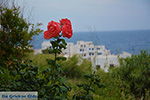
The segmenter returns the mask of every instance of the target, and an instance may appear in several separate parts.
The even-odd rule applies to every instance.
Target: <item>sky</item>
[[[25,12],[29,15],[31,22],[36,23],[38,22],[43,23],[42,30],[46,30],[47,23],[52,20],[57,21],[58,21],[63,18],[67,18],[71,20],[73,26],[73,30],[77,32],[86,31],[110,31],[131,30],[150,30],[150,0],[16,0],[20,5],[25,7]]]

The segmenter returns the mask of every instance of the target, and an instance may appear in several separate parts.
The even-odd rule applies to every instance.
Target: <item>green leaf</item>
[[[60,60],[64,61],[68,58],[64,57],[57,57],[56,60],[60,61]]]
[[[47,59],[48,64],[53,65],[55,65],[55,61],[50,59]]]

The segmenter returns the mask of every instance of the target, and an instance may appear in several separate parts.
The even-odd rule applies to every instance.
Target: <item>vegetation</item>
[[[85,83],[76,85],[80,88],[82,89],[78,91],[74,94],[73,99],[74,100],[93,100],[93,96],[92,93],[95,93],[96,90],[95,86],[99,88],[96,89],[104,87],[103,86],[100,82],[100,76],[98,75],[96,75],[95,71],[94,73],[87,75],[84,76],[86,80],[85,79]]]
[[[150,91],[149,86],[149,74],[143,74],[145,73],[149,73],[149,61],[150,57],[148,53],[146,52],[141,52],[141,54],[137,55],[133,55],[132,57],[123,59],[120,59],[120,66],[112,69],[108,72],[104,72],[103,70],[99,69],[96,73],[99,77],[101,81],[100,82],[103,86],[103,88],[99,88],[99,89],[95,86],[93,86],[97,88],[93,89],[96,91],[93,93],[93,99],[96,100],[138,100],[142,98],[144,100],[148,100],[150,95],[149,92]],[[78,65],[79,56],[74,56],[62,62],[59,62],[64,66],[63,69],[66,75],[68,81],[72,88],[72,89],[69,94],[71,97],[78,92],[82,92],[83,91],[82,88],[78,87],[78,84],[89,84],[89,83],[84,76],[84,75],[92,73],[91,68],[90,62],[86,60],[79,64]],[[43,63],[41,63],[49,57],[52,58],[54,57],[47,54],[32,55],[31,52],[29,56],[30,60],[31,58],[33,59],[33,63],[38,61],[38,59],[41,59],[38,64],[38,66],[43,66]],[[135,87],[135,91],[140,92],[141,89],[144,88],[143,90],[145,90],[144,95],[138,96],[134,95],[130,89],[132,89],[132,88],[131,82],[133,85],[134,83],[143,87],[136,86],[138,87]],[[136,74],[137,75],[135,78],[135,76],[131,78],[127,78],[131,73],[135,75]],[[143,79],[139,81],[141,82],[137,82],[134,80],[140,80],[138,79]],[[47,66],[46,62],[44,66]]]
[[[0,91],[38,91],[38,96],[40,100],[65,100],[69,99],[70,100],[74,99],[77,100],[110,100],[149,100],[150,96],[150,54],[144,51],[143,50],[140,54],[131,56],[130,58],[120,59],[120,67],[111,68],[109,72],[105,72],[99,68],[94,74],[92,71],[92,66],[90,61],[83,59],[76,55],[67,59],[58,54],[61,54],[61,49],[66,47],[66,44],[63,38],[57,37],[51,41],[52,48],[48,49],[44,54],[40,54],[34,55],[33,52],[29,52],[31,48],[30,42],[33,36],[37,34],[42,31],[39,29],[34,27],[34,25],[29,23],[21,16],[21,12],[19,7],[15,7],[9,8],[6,6],[0,6],[3,9],[0,9],[1,20],[0,27],[0,59]]]
[[[140,98],[138,99],[143,98],[144,100],[146,96],[150,89],[150,54],[149,54],[145,51],[141,51],[141,54],[137,55],[133,55],[131,58],[121,59],[120,63],[120,67],[118,68],[116,72],[117,72],[116,78],[117,76],[122,82],[122,87],[127,88],[128,88],[130,93],[137,99]]]
[[[21,13],[20,8],[14,5],[10,8],[9,8],[6,6],[3,7],[2,5],[0,8],[0,42],[0,58],[1,58],[0,62],[0,66],[10,66],[13,62],[15,58],[18,61],[25,56],[25,52],[28,52],[31,48],[30,42],[31,42],[33,36],[40,33],[42,31],[38,28],[35,28],[34,24],[29,23],[23,16]]]
[[[80,58],[80,56],[76,55],[70,58],[66,61],[64,62],[59,62],[65,67],[63,69],[65,73],[63,74],[65,74],[67,78],[71,79],[78,78],[84,78],[85,73],[86,74],[88,74],[92,73],[91,68],[92,67],[91,62],[88,61],[88,60]]]

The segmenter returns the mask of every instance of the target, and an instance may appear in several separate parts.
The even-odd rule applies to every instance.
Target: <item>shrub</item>
[[[121,59],[120,62],[120,66],[117,72],[117,74],[118,78],[122,80],[122,86],[126,88],[126,87],[130,89],[128,90],[133,94],[136,99],[142,98],[140,99],[145,99],[147,92],[148,91],[150,90],[150,53],[149,55],[146,51],[142,51],[139,55],[134,55],[130,58]]]
[[[80,58],[78,55],[76,55],[70,58],[64,62],[62,62],[62,64],[64,67],[63,68],[65,73],[64,73],[66,77],[71,78],[83,78],[84,75],[87,74],[91,73],[92,70],[91,66],[92,68],[91,62],[85,59]]]
[[[93,100],[93,93],[97,92],[96,91],[96,89],[100,88],[104,87],[103,86],[100,81],[100,76],[98,75],[94,72],[95,73],[84,75],[85,79],[85,81],[81,84],[76,85],[78,86],[80,90],[79,90],[74,94],[73,99],[74,100]]]

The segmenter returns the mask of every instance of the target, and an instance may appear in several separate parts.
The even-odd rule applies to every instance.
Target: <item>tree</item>
[[[38,34],[42,31],[40,29],[35,27],[35,25],[28,22],[27,21],[24,17],[23,19],[23,14],[21,14],[21,12],[20,7],[16,7],[13,3],[12,7],[3,6],[3,3],[1,3],[0,16],[0,59],[1,57],[0,64],[2,66],[8,66],[12,64],[14,60],[14,59],[21,60],[25,54],[25,53],[31,49],[31,47],[30,43],[32,39],[32,36],[36,34]],[[39,25],[38,23],[37,27]]]

